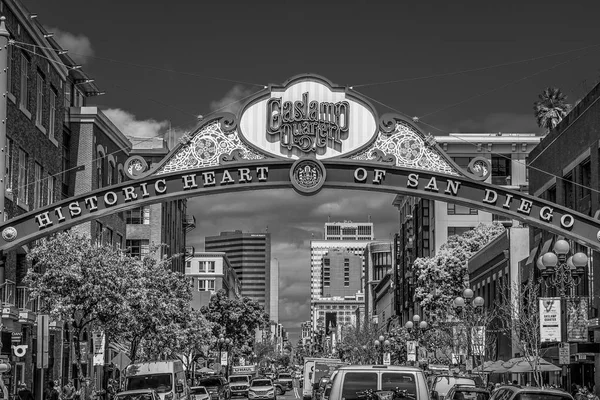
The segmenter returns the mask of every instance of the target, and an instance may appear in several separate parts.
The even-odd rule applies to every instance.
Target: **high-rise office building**
[[[343,222],[329,222],[325,224],[325,240],[372,240],[373,236],[373,223],[369,222],[365,223],[356,223],[349,221],[345,221]]]
[[[361,290],[361,276],[356,273],[351,273],[351,271],[358,271],[362,269],[362,258],[343,250],[336,249],[330,251],[327,255],[323,256],[322,281],[323,292],[322,297],[337,297],[352,296]]]
[[[269,309],[267,310],[270,316],[270,320],[277,322],[279,321],[279,262],[276,258],[271,260],[271,268],[269,294]]]
[[[221,232],[219,236],[209,236],[205,238],[205,252],[222,252],[226,253],[231,265],[236,272],[241,283],[241,290],[242,296],[251,298],[263,306],[265,311],[269,311],[271,284],[271,242],[270,233],[244,233],[240,230]]]
[[[334,251],[342,251],[362,258],[366,246],[369,242],[374,240],[373,227],[372,223],[362,223],[345,222],[341,223],[325,223],[325,240],[311,240],[311,320],[313,324],[313,329],[316,330],[319,323],[318,311],[315,303],[323,298],[324,293],[323,280],[323,257],[328,255]],[[364,262],[361,262],[348,272],[359,279],[362,277],[364,269]],[[330,301],[335,298],[342,300],[347,296],[339,296],[335,297],[330,297]],[[362,298],[362,290],[358,288],[357,292],[360,292]]]

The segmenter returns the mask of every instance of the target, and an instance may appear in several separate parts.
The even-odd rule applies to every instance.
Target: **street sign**
[[[391,356],[390,352],[385,352],[383,355],[383,365],[391,365]]]
[[[562,343],[559,343],[559,364],[570,364],[570,347],[569,343],[564,342],[560,342]]]
[[[119,352],[111,361],[112,363],[118,367],[121,371],[131,363],[131,359],[123,352]]]

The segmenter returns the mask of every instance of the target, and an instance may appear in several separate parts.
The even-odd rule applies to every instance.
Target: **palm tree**
[[[567,96],[559,89],[554,87],[547,87],[539,96],[539,101],[534,102],[534,113],[539,127],[546,129],[546,133],[548,133],[555,128],[562,119],[567,115],[571,108],[570,104],[566,103]]]

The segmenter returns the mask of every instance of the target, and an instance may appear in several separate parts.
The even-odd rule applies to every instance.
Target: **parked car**
[[[474,388],[478,386],[476,381],[473,377],[469,377],[454,375],[437,375],[432,383],[431,390],[431,395],[434,400],[445,400],[446,396],[448,392],[453,386],[458,385],[472,387]]]
[[[230,375],[229,378],[229,389],[231,397],[241,396],[246,398],[248,395],[248,391],[250,383],[250,375]]]
[[[114,400],[160,400],[160,396],[154,390],[150,389],[142,389],[138,390],[133,390],[125,391],[118,393],[114,396]]]
[[[248,400],[277,400],[276,388],[272,380],[267,378],[258,378],[251,381],[248,393]]]
[[[355,400],[369,398],[364,394],[371,391],[378,392],[384,391],[388,392],[398,390],[403,396],[393,396],[399,398],[404,397],[408,399],[421,400],[429,400],[430,397],[424,372],[420,368],[401,366],[359,365],[357,366],[350,366],[340,367],[333,378],[329,400]]]
[[[485,389],[471,386],[472,385],[462,385],[458,384],[453,386],[446,394],[446,400],[489,400],[491,395],[489,391]]]
[[[291,373],[282,372],[278,374],[276,381],[281,385],[288,390],[292,390],[293,388],[293,379]]]
[[[502,386],[496,389],[492,395],[490,400],[536,400],[572,400],[573,398],[569,393],[556,389],[548,389],[533,387],[523,387],[515,385],[510,385],[506,386]]]
[[[220,376],[213,376],[200,379],[199,383],[206,388],[210,395],[210,400],[230,400],[229,386],[227,382],[224,377]]]
[[[190,393],[192,400],[210,400],[210,395],[205,386],[195,386],[190,388]]]

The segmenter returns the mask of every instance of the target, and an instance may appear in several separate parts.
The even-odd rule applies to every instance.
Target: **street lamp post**
[[[471,329],[474,325],[475,321],[475,314],[477,310],[482,310],[485,303],[483,298],[479,296],[473,298],[474,292],[469,287],[463,290],[463,296],[457,296],[453,302],[453,305],[459,315],[463,321],[466,319],[467,352],[467,358],[466,367],[469,372],[473,369],[472,338],[472,334]]]
[[[569,243],[565,240],[558,240],[553,247],[553,252],[547,252],[538,259],[537,265],[541,272],[546,283],[557,288],[559,297],[563,298],[566,297],[568,292],[579,284],[585,273],[588,262],[588,258],[585,253],[579,252],[567,258],[570,251]]]
[[[415,359],[414,364],[418,363],[418,349],[420,346],[420,340],[422,332],[428,328],[428,323],[425,321],[421,321],[421,317],[417,314],[413,316],[412,321],[406,321],[405,327],[408,331],[413,333],[416,340],[417,346],[415,354]]]
[[[223,359],[223,348],[225,351],[226,357],[225,376],[228,380],[230,359],[229,354],[232,345],[232,341],[228,338],[225,338],[223,334],[220,334],[217,341],[219,353],[219,364]]]
[[[585,275],[588,262],[588,256],[581,251],[569,256],[571,249],[569,243],[565,240],[557,240],[554,245],[552,252],[547,252],[539,257],[536,263],[547,286],[552,286],[556,290],[564,310],[566,298],[570,297],[571,291],[578,286]],[[569,380],[570,370],[570,365],[567,374],[562,376],[565,386]],[[565,335],[566,323],[562,323],[563,331],[560,336]],[[568,341],[568,331],[564,342]]]
[[[390,343],[382,334],[378,339],[374,340],[374,344],[377,354],[377,358],[378,358],[376,362],[379,362],[380,359],[382,365],[384,362],[384,352],[389,349]]]

